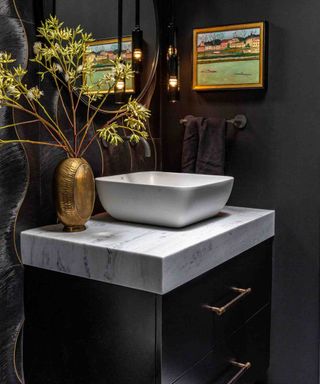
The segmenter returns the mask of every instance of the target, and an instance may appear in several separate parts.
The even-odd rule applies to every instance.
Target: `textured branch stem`
[[[0,126],[0,130],[12,127],[16,127],[16,126],[29,124],[33,123],[38,122],[38,119],[34,119],[36,120],[32,120],[21,122],[10,124],[4,126]]]
[[[84,129],[85,131],[80,142],[79,148],[78,149],[77,154],[82,153],[81,151],[84,140],[91,125],[95,117],[106,100],[110,93],[110,87],[108,91],[102,99],[100,103],[95,111],[90,118],[87,118],[87,122],[81,130]],[[89,147],[92,144],[93,140],[90,140],[90,144]],[[88,106],[88,112],[89,110],[89,104]],[[87,150],[87,145],[85,150]]]
[[[62,145],[58,138],[55,136],[53,132],[55,132],[60,138],[60,136],[59,132],[55,129],[55,127],[51,125],[48,121],[41,117],[39,114],[25,108],[11,100],[14,104],[6,103],[6,106],[23,111],[24,112],[35,117],[39,120],[53,139],[55,140],[57,144]],[[75,155],[72,149],[67,141],[66,141],[64,146],[63,146],[70,155],[73,156]]]
[[[65,150],[67,149],[61,144],[57,144],[45,142],[40,141],[26,140],[21,139],[13,140],[1,140],[0,138],[0,144],[17,143],[26,143],[40,145],[44,145],[48,146],[61,148]]]
[[[56,87],[58,91],[58,95],[62,106],[66,116],[71,126],[72,126],[72,122],[70,118],[69,114],[67,110],[67,108],[63,99],[62,92],[62,87],[60,87],[56,78],[55,76],[54,80],[56,85]]]

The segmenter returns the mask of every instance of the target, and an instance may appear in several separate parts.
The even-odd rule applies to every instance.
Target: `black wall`
[[[319,146],[320,140],[319,117],[320,113],[319,92],[320,81],[319,26],[320,4],[318,0],[313,0],[306,2],[283,0],[258,1],[254,0],[226,0],[222,1],[202,0],[176,1],[175,13],[178,31],[178,47],[181,63],[181,101],[175,104],[168,104],[165,92],[165,69],[163,61],[162,74],[162,117],[163,163],[165,171],[179,171],[183,130],[177,121],[186,115],[231,117],[238,113],[245,113],[250,121],[246,130],[236,133],[231,127],[228,134],[228,155],[227,174],[235,176],[235,184],[230,203],[234,205],[276,209],[276,232],[274,254],[272,328],[270,384],[318,384],[319,278]],[[203,93],[192,91],[192,28],[260,21],[268,21],[268,89],[264,91],[215,91]],[[162,11],[162,20],[165,20],[169,1],[161,1]]]

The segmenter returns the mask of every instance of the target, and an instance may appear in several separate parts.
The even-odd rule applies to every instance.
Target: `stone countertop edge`
[[[227,213],[227,218],[213,218],[191,226],[175,230],[175,229],[120,222],[111,218],[93,219],[88,231],[82,232],[82,237],[87,237],[88,241],[81,239],[80,232],[75,238],[61,231],[61,225],[55,225],[32,229],[21,233],[21,250],[23,263],[26,265],[80,277],[163,295],[201,275],[260,243],[274,236],[275,211],[233,207],[225,207],[222,212]],[[173,242],[173,248],[170,254],[170,244],[162,253],[157,247],[167,246],[166,240]],[[187,238],[185,247],[180,244],[183,236],[192,234]],[[206,229],[214,229],[216,233],[204,235]],[[246,214],[255,216],[248,219]],[[111,231],[101,232],[102,228]],[[107,243],[110,247],[103,245]]]

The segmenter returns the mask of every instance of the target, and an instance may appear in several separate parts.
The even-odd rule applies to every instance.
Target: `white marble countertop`
[[[24,231],[21,235],[21,250],[24,264],[44,269],[160,294],[164,294],[234,257],[274,235],[274,211],[234,207],[225,207],[217,217],[180,229],[174,229],[121,222],[117,221],[106,215],[100,215],[90,220],[87,224],[87,230],[79,233],[68,233],[62,232],[62,225],[53,225]]]

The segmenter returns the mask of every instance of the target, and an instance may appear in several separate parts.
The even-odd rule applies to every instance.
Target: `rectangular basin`
[[[125,221],[172,227],[183,227],[216,215],[226,205],[232,190],[234,178],[227,176],[220,176],[152,171],[126,174],[96,178],[97,191],[101,202],[105,210],[114,218]]]

